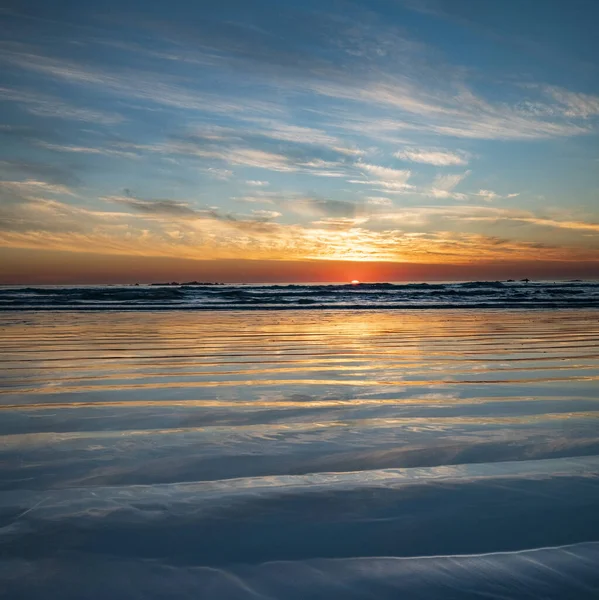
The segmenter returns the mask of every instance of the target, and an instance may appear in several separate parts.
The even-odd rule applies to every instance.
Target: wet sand
[[[6,313],[0,317],[0,585],[14,598],[130,598],[133,590],[142,598],[346,598],[479,598],[595,598],[599,592],[599,518],[599,311],[376,311],[93,312]]]

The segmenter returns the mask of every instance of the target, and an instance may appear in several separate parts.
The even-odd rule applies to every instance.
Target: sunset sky
[[[72,1],[7,0],[1,10],[0,283],[125,282],[207,277],[227,281],[459,279],[509,277],[599,277],[599,3],[594,0],[368,0]]]

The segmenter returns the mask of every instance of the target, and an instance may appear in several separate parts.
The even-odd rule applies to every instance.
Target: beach
[[[369,309],[367,303],[358,310],[145,310],[20,310],[0,313],[0,585],[10,598],[131,598],[220,598],[595,598],[599,592],[599,521],[596,514],[599,503],[599,312],[595,309],[488,309],[465,307],[441,310]]]

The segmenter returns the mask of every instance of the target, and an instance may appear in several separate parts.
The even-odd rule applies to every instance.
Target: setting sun
[[[356,285],[360,284],[360,281],[356,279],[352,280],[351,283],[352,285]]]

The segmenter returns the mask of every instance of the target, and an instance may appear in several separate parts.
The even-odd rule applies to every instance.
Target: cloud
[[[434,180],[431,188],[428,192],[429,195],[436,198],[450,198],[462,200],[466,199],[467,196],[462,193],[452,191],[462,180],[470,174],[470,170],[465,172],[460,174],[440,175],[436,176]]]
[[[0,160],[0,173],[4,173],[6,178],[11,178],[17,176],[25,177],[31,180],[44,180],[50,183],[55,183],[69,185],[76,185],[79,181],[72,171],[68,169],[65,165],[58,166],[51,164],[33,161],[23,160]]]
[[[250,122],[258,124],[261,128],[252,132],[251,130],[246,133],[250,134],[253,133],[262,137],[301,144],[315,145],[335,147],[340,144],[340,140],[336,137],[316,128],[295,125],[283,122],[260,118],[253,118]]]
[[[393,156],[402,160],[439,166],[463,166],[468,164],[468,154],[461,152],[452,152],[444,150],[432,149],[407,148],[397,152]]]
[[[94,109],[74,106],[59,99],[38,93],[24,90],[20,90],[4,87],[0,87],[0,100],[15,102],[30,113],[42,117],[49,117],[96,123],[104,125],[112,125],[120,123],[124,121],[124,117],[118,114]]]
[[[367,185],[376,188],[383,188],[385,193],[403,193],[409,190],[413,189],[413,185],[406,183],[413,173],[409,170],[402,170],[366,163],[359,161],[355,166],[368,178],[364,179],[349,179],[348,182],[354,184]]]
[[[159,224],[166,221],[184,223],[204,224],[214,222],[220,222],[239,231],[245,231],[260,230],[265,223],[280,216],[280,212],[269,210],[253,210],[251,215],[243,215],[220,211],[217,207],[195,208],[188,203],[169,199],[141,199],[133,197],[130,192],[123,196],[109,196],[102,198],[104,201],[119,204],[150,218],[155,222]]]
[[[112,156],[118,158],[128,158],[135,159],[139,158],[138,154],[131,152],[109,148],[80,146],[70,146],[48,143],[43,141],[39,141],[35,144],[45,149],[58,152],[81,154],[91,154],[108,156]]]
[[[558,228],[570,230],[583,231],[599,232],[599,223],[575,221],[560,221],[552,219],[542,218],[530,218],[528,219],[518,219],[518,220],[540,226],[545,226],[554,228]]]
[[[445,190],[449,191],[454,189],[462,180],[470,174],[470,170],[460,174],[440,175],[436,176],[433,185],[434,188],[441,190]]]
[[[271,184],[267,181],[257,180],[246,180],[246,184],[252,187],[266,187],[270,185]]]
[[[0,231],[18,234],[26,234],[33,240],[43,241],[48,234],[83,232],[87,229],[105,226],[114,228],[116,219],[127,216],[119,213],[96,211],[61,201],[57,197],[74,197],[75,193],[66,186],[43,181],[25,180],[27,181],[8,181],[0,182]]]
[[[205,171],[214,178],[223,181],[229,180],[233,175],[233,171],[227,169],[213,168],[209,168]]]
[[[313,197],[298,197],[300,198],[281,199],[280,204],[297,214],[310,217],[334,217],[339,218],[354,217],[360,209],[359,205],[353,202]]]
[[[277,211],[267,210],[252,210],[252,216],[258,219],[263,219],[268,220],[277,218],[282,216],[282,213]]]
[[[260,168],[274,171],[287,172],[295,170],[295,166],[289,161],[288,157],[283,155],[258,149],[241,147],[235,148],[228,148],[220,150],[212,149],[205,150],[195,145],[193,148],[189,148],[192,155],[208,158],[215,158],[228,163],[228,164]]]
[[[424,196],[441,199],[467,200],[472,197],[481,198],[488,201],[518,197],[519,193],[512,193],[505,195],[501,195],[493,191],[482,189],[477,192],[457,192],[453,190],[472,172],[469,170],[462,173],[446,174],[438,174],[430,186],[417,186],[402,182],[402,176],[398,175],[398,170],[390,169],[391,173],[386,173],[384,167],[380,167],[371,171],[381,175],[387,175],[390,181],[380,180],[347,180],[351,183],[383,188],[377,191],[388,194],[394,194]],[[372,204],[391,202],[387,197],[370,197],[367,203]],[[398,181],[393,181],[394,176]]]
[[[344,164],[338,161],[325,160],[320,158],[310,157],[298,152],[293,148],[277,147],[277,152],[239,144],[239,135],[234,139],[219,137],[216,142],[210,137],[194,135],[179,135],[165,142],[151,144],[119,143],[118,148],[128,151],[146,152],[160,154],[167,157],[182,156],[205,160],[217,160],[232,166],[237,166],[257,168],[283,173],[301,173],[314,176],[339,178],[346,175]],[[256,187],[261,187],[255,184],[247,184]],[[223,172],[220,168],[213,170]]]
[[[177,155],[222,161],[230,165],[252,167],[281,172],[290,172],[295,171],[299,168],[285,155],[258,149],[239,146],[209,144],[193,139],[176,139],[164,143],[150,144],[140,144],[122,143],[120,147],[145,152],[151,152],[171,156]]]
[[[319,169],[323,168],[326,169],[336,168],[342,165],[340,162],[334,161],[328,161],[321,159],[312,159],[305,162],[298,163],[302,166],[310,168]]]
[[[0,181],[0,189],[20,194],[24,197],[37,197],[41,194],[74,196],[76,195],[71,188],[65,185],[36,180],[27,180],[23,181]]]
[[[425,262],[470,263],[474,260],[531,259],[573,260],[597,258],[597,250],[580,244],[580,236],[572,235],[570,244],[551,245],[537,241],[520,241],[501,236],[462,230],[468,223],[522,223],[538,228],[551,227],[574,233],[581,231],[599,233],[599,224],[542,217],[526,211],[473,206],[401,208],[384,211],[384,206],[373,206],[374,212],[367,210],[368,205],[313,197],[291,198],[278,204],[318,219],[305,226],[272,222],[281,215],[279,211],[255,211],[249,216],[221,212],[214,208],[194,208],[190,203],[167,199],[151,200],[135,198],[130,195],[105,197],[105,200],[126,207],[126,212],[91,210],[52,199],[30,195],[30,189],[62,192],[46,182],[15,182],[24,184],[0,187],[0,245],[4,246],[151,256],[174,256],[182,258],[267,258],[273,260],[295,259],[299,260],[330,259]],[[457,224],[461,231],[450,231],[451,224]]]
[[[361,162],[356,165],[364,171],[380,180],[395,182],[401,184],[405,184],[411,175],[411,170],[400,170]]]
[[[521,215],[507,213],[495,216],[480,216],[464,217],[464,221],[490,221],[494,222],[507,221],[529,224],[540,227],[547,227],[557,229],[576,231],[599,232],[599,223],[582,221],[560,220],[548,218],[537,217],[529,213]]]
[[[331,149],[341,154],[344,154],[350,156],[354,156],[354,157],[366,155],[367,153],[366,151],[355,148],[341,147],[337,146],[333,146]]]
[[[232,199],[240,202],[273,204],[276,200],[281,198],[281,192],[267,191],[261,189],[257,189],[250,194],[234,197]],[[301,194],[297,194],[295,195],[301,196]]]
[[[314,83],[311,88],[314,93],[333,98],[348,100],[372,108],[377,106],[385,110],[384,116],[368,117],[357,115],[353,120],[352,129],[359,127],[361,133],[374,139],[393,130],[426,132],[445,136],[475,139],[528,140],[581,135],[593,132],[595,128],[590,124],[582,122],[576,123],[549,115],[539,115],[523,114],[516,105],[495,104],[476,94],[460,81],[445,77],[449,89],[436,89],[423,83],[416,84],[403,75],[392,75],[391,82],[371,83],[365,88],[358,82]]]
[[[372,197],[367,197],[366,200],[367,204],[375,206],[383,206],[385,207],[392,206],[392,200],[388,198],[384,197],[374,197],[370,196]]]
[[[501,197],[496,193],[490,190],[481,189],[475,195],[479,196],[484,199],[488,201],[496,200],[497,199]]]
[[[332,150],[330,145],[338,141],[317,129],[277,123],[278,130],[274,136],[272,129],[256,130],[252,128],[255,123],[265,123],[267,127],[275,127],[274,122],[263,119],[249,118],[240,120],[238,127],[192,128],[188,131],[172,136],[158,151],[167,151],[205,158],[212,158],[243,166],[260,167],[282,172],[295,171],[322,177],[342,177],[345,173],[345,156],[339,157],[337,152]]]
[[[3,53],[1,60],[19,68],[36,72],[74,84],[90,87],[99,88],[103,94],[110,93],[126,98],[136,98],[150,103],[180,110],[197,111],[216,114],[246,113],[251,110],[257,113],[279,113],[279,108],[272,102],[247,99],[243,101],[218,96],[206,91],[192,90],[163,79],[152,73],[131,70],[111,71],[70,60],[62,60],[34,53],[8,51]]]
[[[259,128],[256,134],[276,140],[327,146],[349,155],[362,152],[329,131],[346,131],[347,119],[338,119],[324,130],[318,127],[282,121],[294,99],[311,100],[318,96],[357,104],[351,108],[354,122],[363,121],[365,135],[376,137],[385,134],[376,125],[384,120],[403,130],[478,139],[537,139],[585,134],[596,130],[585,118],[596,113],[596,97],[545,85],[556,111],[524,115],[519,108],[523,97],[511,104],[487,98],[470,87],[466,68],[447,64],[434,49],[413,38],[374,9],[362,10],[356,7],[351,15],[329,12],[314,13],[283,7],[275,20],[266,18],[267,11],[242,12],[234,23],[215,6],[211,18],[194,19],[191,24],[171,16],[150,24],[149,19],[129,20],[129,26],[141,29],[153,42],[145,45],[113,39],[97,39],[87,42],[109,45],[118,52],[136,52],[152,58],[151,64],[162,69],[162,75],[131,68],[98,67],[89,61],[63,60],[22,45],[9,46],[2,59],[13,66],[81,86],[94,87],[102,92],[169,108],[248,118],[249,114]],[[243,102],[229,93],[216,94],[198,73],[214,83],[216,74],[227,81],[233,81],[244,90]],[[166,76],[171,67],[156,61],[160,58],[176,63],[181,77]],[[132,65],[131,55],[121,54],[121,64]],[[427,157],[438,164],[442,157]],[[512,85],[510,91],[518,91],[522,86]],[[310,101],[308,110],[317,113]],[[284,25],[284,37],[278,28]],[[339,106],[331,106],[331,115]]]
[[[109,196],[102,199],[106,201],[123,205],[129,208],[146,214],[167,215],[183,217],[190,217],[197,216],[198,212],[189,206],[189,204],[168,199],[159,200],[143,200],[128,196]]]
[[[511,193],[504,196],[497,193],[491,190],[482,189],[472,195],[480,197],[487,201],[492,201],[507,198],[507,199],[512,198],[519,196],[519,193]]]
[[[565,117],[588,119],[589,117],[599,115],[599,96],[573,92],[567,90],[562,88],[551,86],[546,86],[544,89],[545,93],[551,96],[554,100],[558,102]]]
[[[342,140],[320,128],[302,126],[279,120],[270,119],[250,114],[238,114],[233,117],[238,123],[234,126],[219,126],[195,128],[190,130],[190,138],[196,137],[206,140],[226,142],[230,141],[238,144],[242,139],[247,145],[258,144],[272,144],[272,142],[286,142],[288,147],[295,148],[310,146],[315,146],[333,153],[345,156],[357,156],[364,153],[357,149],[343,146]]]

